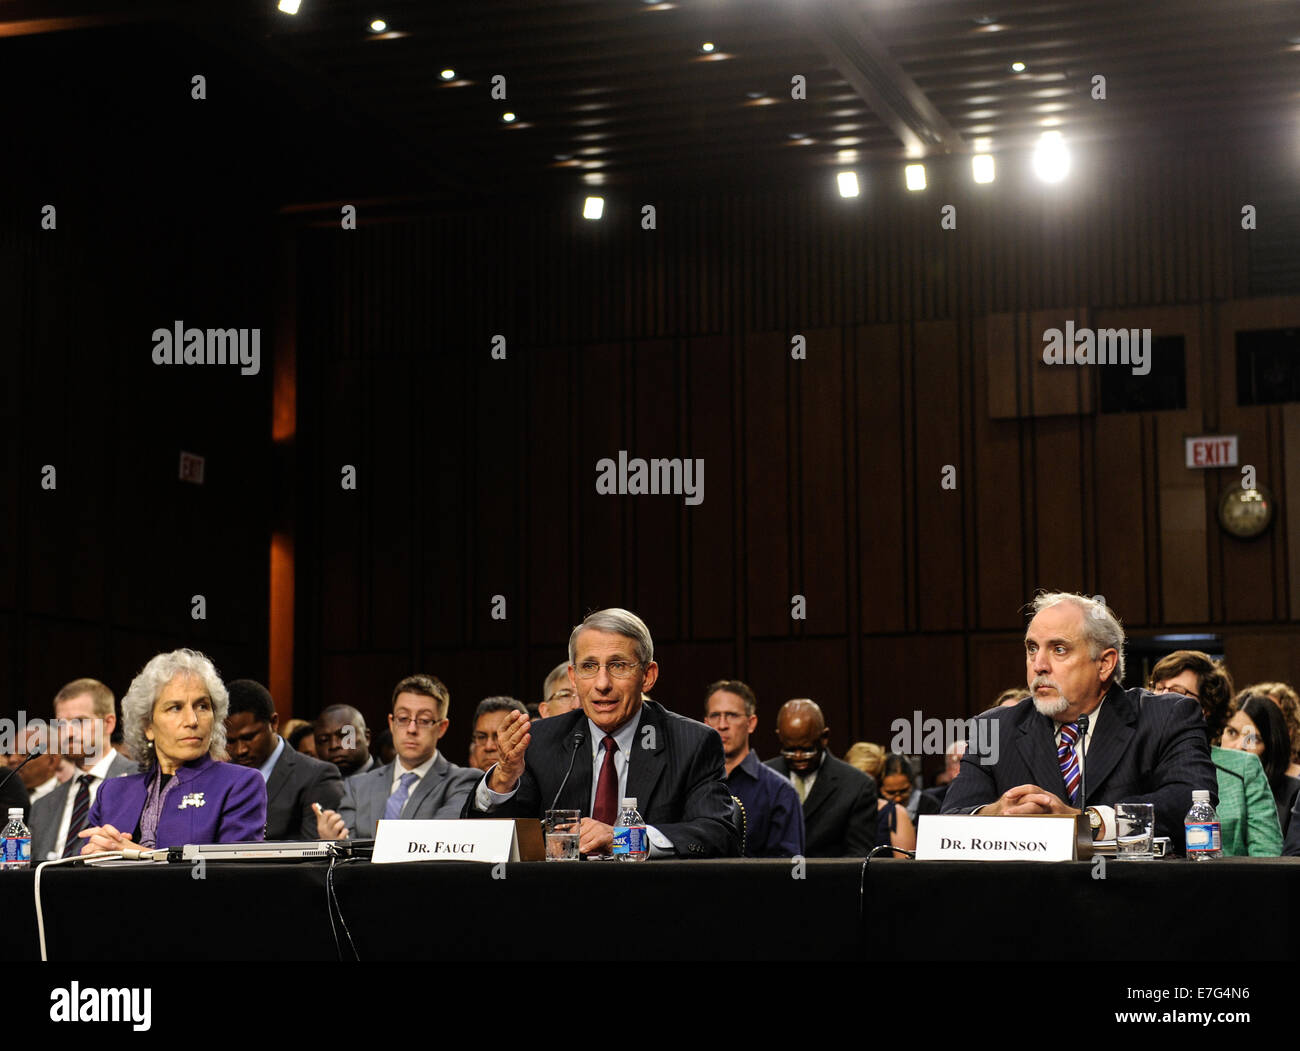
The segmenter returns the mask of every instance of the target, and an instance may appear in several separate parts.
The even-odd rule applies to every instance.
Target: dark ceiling
[[[826,166],[1028,148],[1045,129],[1058,128],[1069,142],[1200,141],[1245,132],[1298,136],[1300,107],[1300,4],[1278,0],[1129,0],[1071,4],[1025,0],[687,0],[652,5],[639,0],[365,0],[305,0],[295,17],[277,11],[274,0],[196,0],[172,4],[0,0],[0,69],[24,57],[42,68],[76,37],[94,49],[111,40],[119,66],[150,66],[152,55],[209,49],[248,74],[243,97],[250,123],[260,123],[278,164],[312,169],[280,193],[281,201],[338,195],[505,193],[555,184],[573,187],[785,179]],[[495,75],[505,77],[506,100],[490,95]],[[806,99],[791,98],[795,76],[806,78]],[[1093,99],[1093,77],[1105,76],[1105,100]],[[333,134],[336,146],[323,151],[310,140]],[[385,34],[367,28],[375,16],[388,21]]]

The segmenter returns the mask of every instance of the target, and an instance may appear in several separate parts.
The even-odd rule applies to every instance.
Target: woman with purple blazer
[[[211,661],[200,653],[185,648],[155,656],[135,678],[122,701],[123,733],[132,755],[140,759],[145,772],[102,782],[80,836],[88,839],[82,854],[118,850],[131,846],[163,848],[191,844],[256,841],[264,839],[267,805],[266,787],[260,771],[224,762],[228,695]]]

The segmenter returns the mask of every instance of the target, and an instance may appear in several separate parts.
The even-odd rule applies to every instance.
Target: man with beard
[[[1210,757],[1205,723],[1196,700],[1183,696],[1123,688],[1125,636],[1117,617],[1102,603],[1081,594],[1040,593],[1032,603],[1034,614],[1025,635],[1026,670],[1030,696],[1013,707],[999,707],[978,717],[995,721],[991,734],[974,734],[945,800],[942,812],[986,815],[1077,814],[1086,806],[1096,839],[1114,835],[1113,803],[1154,803],[1156,836],[1167,836],[1180,851],[1184,843],[1182,821],[1195,790],[1206,789],[1217,804],[1217,778]]]

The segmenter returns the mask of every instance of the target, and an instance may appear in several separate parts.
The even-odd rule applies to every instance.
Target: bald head
[[[338,703],[324,709],[317,718],[314,730],[317,754],[320,759],[334,763],[344,777],[351,776],[370,759],[371,733],[361,712],[352,706]]]
[[[779,710],[777,720],[777,734],[787,766],[796,773],[805,774],[815,770],[820,766],[828,737],[828,731],[822,711],[816,703],[808,699],[793,699],[785,703]]]

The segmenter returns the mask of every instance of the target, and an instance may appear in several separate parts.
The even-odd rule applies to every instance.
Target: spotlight
[[[514,112],[508,111],[501,115],[501,120],[506,123],[512,123],[517,119],[517,115]]]
[[[1069,153],[1059,131],[1048,131],[1043,133],[1034,151],[1033,162],[1034,171],[1041,180],[1050,183],[1057,183],[1064,179],[1069,173],[1071,161]]]
[[[918,191],[926,188],[926,178],[924,165],[920,164],[912,164],[905,167],[905,174],[906,186],[909,191]]]
[[[848,198],[859,196],[859,186],[857,177],[855,171],[842,171],[837,174],[838,189],[841,197]]]
[[[598,220],[602,217],[603,211],[604,201],[603,197],[595,196],[590,196],[585,199],[583,214],[584,219],[593,220]]]
[[[454,79],[456,74],[453,69],[448,68],[441,70],[440,75],[441,79],[449,81]]]
[[[701,46],[701,51],[706,53],[710,53],[714,51],[715,47],[714,43],[710,42],[704,42]]]
[[[301,0],[279,0],[278,8],[281,12],[292,15],[297,14],[300,8]]]
[[[973,178],[976,183],[992,183],[995,178],[995,171],[994,158],[987,154],[977,154],[972,157],[972,170]]]
[[[370,23],[369,28],[372,32],[381,33],[387,29],[387,23],[382,19],[375,19]]]
[[[1011,71],[1018,73],[1026,71],[1026,64],[1020,61],[1016,61],[1011,64]]]

